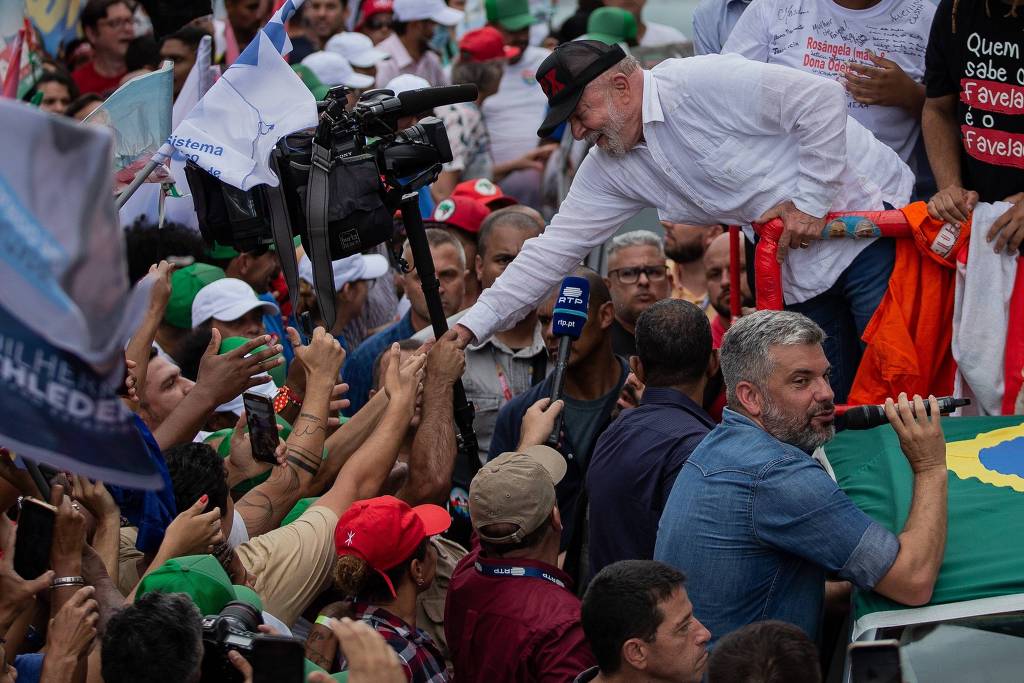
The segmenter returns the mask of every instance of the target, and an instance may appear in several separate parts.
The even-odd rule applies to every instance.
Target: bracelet
[[[321,614],[316,619],[314,623],[317,625],[323,626],[330,629],[334,619],[325,615]]]
[[[278,389],[273,402],[274,409],[276,413],[280,413],[286,408],[288,403],[292,403],[298,407],[301,407],[303,400],[295,391],[286,385]]]
[[[78,587],[85,586],[86,582],[82,576],[70,576],[66,577],[61,577],[53,579],[50,586],[50,590],[73,586]]]

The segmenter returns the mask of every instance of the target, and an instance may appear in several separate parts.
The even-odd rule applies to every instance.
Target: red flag
[[[8,65],[3,85],[3,96],[12,99],[16,99],[20,78],[22,50],[26,34],[26,26],[23,24],[12,44]]]

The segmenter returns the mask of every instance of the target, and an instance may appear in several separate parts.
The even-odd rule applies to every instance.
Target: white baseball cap
[[[276,304],[259,299],[251,287],[244,281],[233,278],[223,278],[207,285],[200,289],[192,303],[192,323],[194,328],[212,319],[225,322],[236,320],[252,310],[261,308],[265,314],[280,314],[279,308]]]
[[[392,79],[386,84],[385,89],[392,90],[397,95],[403,92],[431,87],[429,82],[422,77],[411,74],[400,74]]]
[[[347,60],[351,66],[362,68],[370,68],[382,61],[390,58],[390,54],[384,51],[375,48],[371,39],[366,34],[355,32],[342,32],[331,37],[327,42],[324,48],[325,51],[339,54]]]
[[[310,69],[319,80],[325,85],[331,87],[342,85],[352,88],[364,89],[373,85],[374,77],[354,72],[348,60],[336,52],[319,51],[309,54],[300,64]]]
[[[448,7],[443,0],[394,0],[394,20],[402,22],[407,22],[428,19],[445,26],[453,26],[459,24],[462,20],[464,15],[462,11]]]
[[[335,289],[339,289],[345,284],[360,280],[371,280],[382,276],[390,269],[387,259],[379,254],[364,255],[360,253],[332,262],[333,277]],[[314,284],[312,264],[308,256],[303,255],[298,265],[298,274],[300,278]]]

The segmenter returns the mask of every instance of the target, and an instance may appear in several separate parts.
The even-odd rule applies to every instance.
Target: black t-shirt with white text
[[[961,172],[964,187],[979,193],[981,201],[1000,201],[1013,194],[1024,191],[1024,6],[1018,7],[1017,16],[1008,16],[1012,5],[996,0],[972,0],[958,0],[955,19],[952,14],[953,0],[941,0],[932,24],[926,59],[925,85],[927,97],[958,96],[957,116],[962,138]]]

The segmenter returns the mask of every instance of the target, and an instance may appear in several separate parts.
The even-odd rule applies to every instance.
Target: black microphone
[[[882,405],[860,405],[848,408],[843,415],[838,417],[835,426],[853,430],[868,429],[890,423]],[[941,414],[947,414],[961,407],[970,405],[970,399],[956,398],[948,396],[937,399],[939,409]],[[930,402],[925,399],[924,404],[926,414],[930,415]]]
[[[554,372],[551,396],[551,403],[561,398],[571,349],[571,342],[579,338],[588,319],[589,293],[589,282],[584,278],[570,275],[561,282],[551,322],[553,334],[559,338],[558,354]],[[559,413],[552,432],[548,440],[548,446],[556,447],[560,436],[563,414]]]
[[[478,96],[478,87],[470,84],[455,85],[425,88],[401,92],[397,96],[401,103],[401,116],[413,115],[431,111],[436,107],[455,103],[474,102]]]

